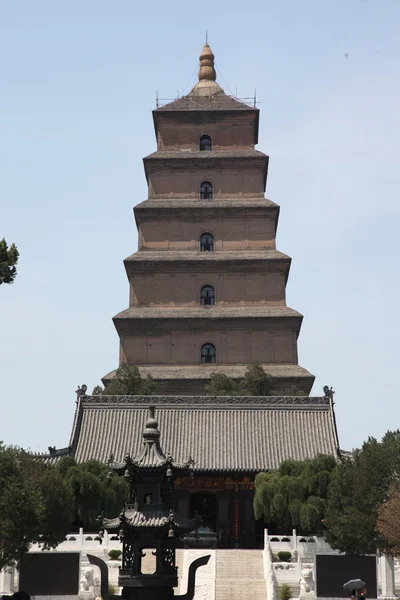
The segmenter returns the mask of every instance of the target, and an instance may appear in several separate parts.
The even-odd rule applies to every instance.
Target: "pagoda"
[[[258,472],[277,469],[285,459],[304,460],[320,454],[340,455],[332,389],[326,387],[322,396],[309,396],[314,377],[298,364],[297,341],[303,316],[286,305],[285,292],[291,258],[276,250],[275,239],[280,207],[265,197],[269,157],[254,148],[258,141],[259,109],[224,93],[216,81],[213,52],[206,43],[200,56],[199,80],[189,94],[152,111],[158,150],[143,160],[148,184],[148,198],[134,209],[139,234],[138,251],[124,261],[130,286],[130,307],[113,318],[120,340],[120,364],[136,365],[142,376],[151,375],[158,384],[156,396],[87,395],[85,386],[79,388],[69,447],[41,458],[48,462],[56,461],[61,453],[73,455],[78,462],[95,459],[106,463],[110,454],[130,472],[124,461],[126,452],[138,457],[143,447],[141,433],[146,424],[148,404],[156,406],[163,447],[181,465],[191,453],[195,478],[184,475],[175,478],[173,500],[182,519],[202,518],[204,539],[214,548],[255,548],[263,545],[263,523],[255,522],[253,510],[254,479]],[[274,380],[268,396],[210,396],[204,391],[212,373],[221,373],[236,380],[242,378],[248,366],[257,361]],[[115,370],[104,377],[105,384],[114,377]],[[184,544],[191,543],[187,535]]]
[[[120,340],[120,362],[137,366],[143,376],[150,374],[156,381],[159,394],[202,395],[212,373],[222,373],[234,379],[242,378],[249,364],[259,362],[275,381],[271,394],[309,395],[315,377],[298,365],[297,341],[303,316],[286,305],[285,291],[291,259],[276,249],[275,239],[280,207],[265,198],[269,157],[254,148],[258,142],[259,110],[224,93],[216,81],[213,53],[207,43],[201,52],[198,82],[188,95],[155,109],[152,113],[158,150],[143,160],[148,187],[148,199],[136,206],[134,211],[138,232],[138,251],[124,261],[130,287],[129,308],[113,317]],[[106,384],[115,375],[114,370],[102,379]]]

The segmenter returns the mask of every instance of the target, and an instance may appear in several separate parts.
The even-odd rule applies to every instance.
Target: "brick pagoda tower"
[[[298,364],[297,340],[303,316],[286,305],[285,292],[291,259],[276,249],[275,239],[280,207],[264,197],[269,157],[254,148],[258,141],[259,110],[225,94],[216,81],[213,53],[207,43],[200,56],[199,80],[189,94],[152,111],[158,150],[143,160],[148,186],[148,199],[136,206],[134,212],[139,234],[139,250],[124,261],[130,286],[130,307],[113,318],[120,340],[120,362],[137,365],[142,375],[150,374],[158,383],[158,394],[185,395],[202,394],[212,372],[220,372],[237,379],[242,377],[248,365],[257,361],[275,378],[273,395],[308,395],[315,378]],[[104,377],[105,383],[113,377],[113,372]]]

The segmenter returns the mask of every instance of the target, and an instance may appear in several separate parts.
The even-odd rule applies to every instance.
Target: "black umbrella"
[[[366,585],[365,582],[360,579],[353,579],[346,582],[343,586],[343,590],[346,591],[350,591],[350,592],[354,589],[358,590],[362,588]]]

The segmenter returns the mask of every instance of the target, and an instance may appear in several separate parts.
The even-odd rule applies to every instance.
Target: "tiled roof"
[[[125,516],[127,524],[133,528],[151,528],[167,526],[171,523],[171,513],[167,510],[158,510],[142,512],[142,511],[131,509],[125,511]],[[191,521],[182,517],[176,513],[172,513],[173,523],[179,529],[189,529],[195,526],[195,520]],[[104,519],[104,526],[108,529],[118,529],[121,525],[120,516],[112,519]]]
[[[71,446],[66,448],[58,449],[54,449],[54,451],[47,453],[29,453],[35,460],[39,460],[47,465],[53,465],[57,463],[62,457],[71,455]]]
[[[184,111],[193,110],[197,111],[208,110],[227,110],[258,111],[258,109],[254,108],[235,98],[227,95],[222,91],[218,93],[208,96],[188,95],[172,101],[153,111],[156,114],[165,111]]]
[[[194,458],[194,471],[212,471],[216,472],[239,471],[256,472],[268,469],[276,469],[283,459],[305,459],[321,453],[337,456],[338,446],[332,402],[328,398],[312,397],[253,397],[249,398],[211,397],[146,397],[88,396],[78,401],[76,424],[71,440],[75,457],[79,462],[95,459],[106,462],[111,453],[118,462],[128,453],[135,457],[142,446],[142,434],[150,404],[156,406],[161,435],[161,442],[164,452],[172,455],[177,462],[184,462],[188,454]]]

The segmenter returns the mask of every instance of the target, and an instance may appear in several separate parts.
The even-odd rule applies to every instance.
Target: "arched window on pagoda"
[[[200,138],[200,151],[211,151],[212,149],[212,140],[210,136],[206,134],[203,134]]]
[[[201,306],[214,306],[215,304],[215,291],[213,286],[209,285],[205,285],[201,288],[200,297],[200,302]]]
[[[201,363],[204,364],[215,364],[216,362],[216,349],[214,345],[213,344],[207,343],[202,346],[201,351]]]
[[[210,181],[205,181],[201,183],[200,188],[200,199],[205,200],[212,200],[213,198],[213,187]]]
[[[211,233],[207,232],[204,232],[200,237],[200,251],[207,252],[213,252],[214,250],[214,237]]]

